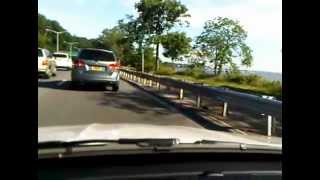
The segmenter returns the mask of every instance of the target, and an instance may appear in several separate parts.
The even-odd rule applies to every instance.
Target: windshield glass
[[[38,49],[38,57],[42,57],[43,55],[42,50],[40,49]]]
[[[38,47],[55,53],[52,58],[38,62],[38,123],[39,143],[49,141],[64,141],[136,139],[152,138],[157,139],[178,138],[180,143],[192,144],[197,142],[220,141],[254,144],[264,143],[268,145],[282,145],[282,0],[254,1],[233,1],[159,0],[136,0],[102,1],[82,0],[64,1],[38,0]],[[72,60],[58,59],[67,56]],[[43,55],[38,49],[38,56]]]

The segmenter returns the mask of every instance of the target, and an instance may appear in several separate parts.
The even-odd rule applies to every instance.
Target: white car
[[[39,75],[43,75],[47,78],[49,78],[56,75],[56,66],[55,62],[52,57],[52,54],[47,49],[39,48],[38,49],[38,73]]]
[[[72,60],[68,53],[59,52],[55,52],[54,54],[53,52],[53,56],[56,63],[57,68],[64,68],[68,69],[68,70],[72,68]]]

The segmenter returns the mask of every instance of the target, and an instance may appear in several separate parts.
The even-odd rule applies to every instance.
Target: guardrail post
[[[184,94],[184,90],[181,88],[179,92],[179,99],[182,100],[183,100],[184,97],[183,92]]]
[[[143,84],[145,87],[147,79],[145,78],[143,78]]]
[[[272,135],[272,116],[270,115],[267,116],[268,120],[268,132],[267,133],[268,137],[271,137]]]
[[[153,82],[150,78],[149,82],[149,86],[152,87],[153,86]]]
[[[196,107],[199,108],[201,107],[201,97],[199,93],[197,96],[196,103]]]
[[[227,114],[228,108],[227,110],[228,106],[228,103],[226,102],[224,102],[223,109],[223,117],[226,117],[227,115]]]
[[[158,82],[156,82],[156,85],[159,91],[160,91],[160,83]]]
[[[276,124],[276,119],[274,116],[272,119],[272,127],[271,132],[274,134],[276,134],[276,126],[275,122]]]

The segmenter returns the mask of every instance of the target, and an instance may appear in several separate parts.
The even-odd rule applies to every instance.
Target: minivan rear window
[[[68,56],[64,54],[53,54],[54,57],[61,58],[66,58]]]
[[[43,55],[42,50],[40,49],[38,49],[38,57],[42,57]]]
[[[90,60],[103,61],[115,61],[115,57],[114,57],[113,53],[103,51],[91,50],[82,50],[79,55],[79,58],[82,59]]]

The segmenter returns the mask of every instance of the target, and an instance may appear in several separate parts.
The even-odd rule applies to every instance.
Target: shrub
[[[203,78],[208,76],[204,74],[204,71],[202,67],[199,67],[195,66],[193,67],[189,67],[185,70],[180,72],[175,73],[179,75],[183,75],[190,76],[196,78]]]
[[[230,74],[224,75],[222,76],[224,77],[226,81],[240,84],[244,84],[245,82],[245,77],[239,73],[234,73]]]
[[[156,74],[161,75],[172,75],[176,73],[176,70],[174,66],[167,64],[160,64],[159,70],[155,72]]]

